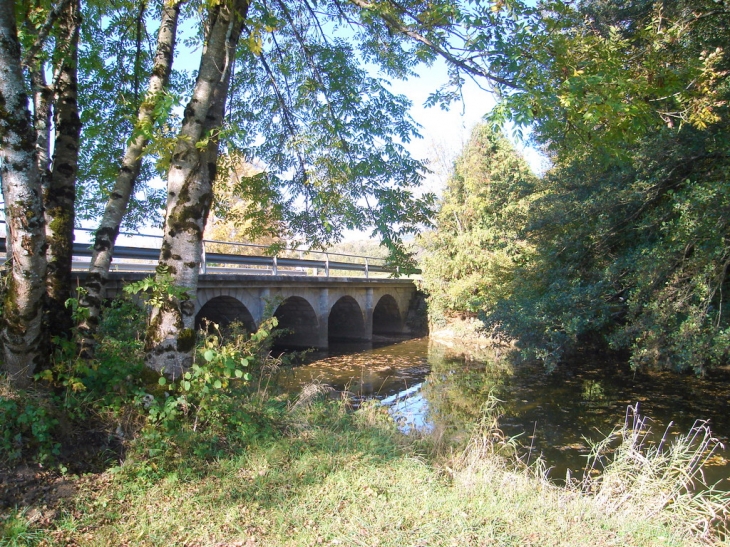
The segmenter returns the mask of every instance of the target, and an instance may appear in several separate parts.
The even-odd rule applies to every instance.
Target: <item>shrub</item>
[[[59,453],[60,445],[54,438],[53,433],[58,423],[57,419],[49,408],[47,402],[38,394],[28,390],[13,390],[5,377],[0,377],[0,460],[9,463],[15,463],[29,456],[43,463],[53,460]]]

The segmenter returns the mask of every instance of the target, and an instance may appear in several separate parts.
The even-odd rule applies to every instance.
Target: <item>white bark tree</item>
[[[168,172],[168,196],[159,271],[158,275],[171,274],[174,285],[188,290],[191,296],[196,292],[202,249],[202,236],[212,200],[212,183],[215,178],[219,136],[217,132],[221,127],[237,45],[249,7],[248,0],[228,0],[217,3],[208,13],[206,38],[197,78],[191,98],[187,104]],[[153,309],[145,343],[147,367],[177,378],[191,363],[195,341],[193,300],[171,296],[162,306]]]
[[[58,18],[58,33],[54,50],[53,113],[55,134],[50,177],[43,197],[46,221],[47,262],[46,291],[47,336],[69,336],[72,325],[71,313],[64,303],[72,296],[72,247],[74,236],[76,186],[78,172],[81,125],[78,107],[78,51],[80,16],[80,0],[73,0],[66,3]],[[42,108],[35,120],[38,127],[38,118],[46,115]]]
[[[137,179],[139,175],[144,152],[149,142],[149,129],[154,122],[154,108],[167,87],[172,66],[177,33],[177,26],[180,10],[183,0],[176,0],[171,2],[165,2],[163,6],[155,56],[146,94],[138,113],[136,135],[133,135],[127,147],[98,228],[96,232],[88,277],[85,283],[86,293],[81,300],[81,304],[88,308],[88,315],[79,323],[81,350],[84,357],[92,357],[94,348],[94,335],[97,330],[101,313],[101,306],[107,281],[115,243]]]
[[[11,381],[21,386],[28,383],[36,366],[44,359],[40,344],[42,331],[42,301],[45,290],[46,267],[44,221],[40,179],[35,150],[35,137],[21,67],[21,60],[13,0],[0,0],[0,169],[7,227],[7,250],[11,263],[3,309],[3,326],[1,335],[3,346],[3,367]]]

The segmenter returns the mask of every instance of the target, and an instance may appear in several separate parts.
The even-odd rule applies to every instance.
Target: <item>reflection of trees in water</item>
[[[448,440],[458,443],[467,438],[482,416],[483,408],[491,393],[498,398],[512,372],[512,367],[504,361],[496,360],[491,352],[483,351],[478,354],[459,352],[438,344],[431,344],[429,348],[428,361],[431,368],[431,373],[424,385],[422,392],[428,402],[429,410],[429,418],[435,429]],[[499,404],[506,410],[504,402]]]
[[[507,359],[497,359],[492,352],[464,353],[433,343],[429,348],[429,362],[432,372],[424,386],[423,395],[428,400],[431,423],[449,441],[458,443],[466,439],[481,417],[484,405],[491,393],[501,401],[500,406],[503,416],[499,423],[508,435],[520,435],[526,445],[533,445],[533,450],[545,453],[552,465],[569,459],[568,465],[581,468],[586,447],[583,442],[584,436],[595,436],[598,431],[610,432],[613,425],[612,418],[622,418],[626,406],[615,393],[615,387],[606,374],[602,376],[595,370],[565,367],[548,374],[543,366],[538,363],[511,364]],[[609,409],[614,411],[611,416],[607,416]]]
[[[509,436],[519,435],[525,451],[542,455],[552,469],[551,476],[559,480],[569,467],[573,474],[582,472],[589,447],[586,439],[598,441],[623,422],[627,406],[640,402],[643,413],[652,418],[652,430],[660,437],[667,424],[677,422],[677,432],[688,430],[696,418],[710,419],[714,432],[724,439],[730,430],[725,395],[730,381],[729,377],[701,378],[664,373],[635,372],[625,363],[610,355],[603,357],[592,355],[565,363],[549,374],[539,362],[524,362],[513,366],[492,356],[463,354],[433,343],[429,349],[429,361],[432,371],[424,386],[423,393],[430,408],[430,418],[437,433],[443,436],[447,442],[459,443],[466,439],[481,416],[482,408],[491,390],[502,403],[503,416],[500,420],[500,428]],[[727,477],[726,467],[711,471],[715,478],[721,471]]]
[[[582,399],[585,401],[601,401],[606,399],[606,395],[603,387],[601,381],[589,380],[584,380],[583,383]]]

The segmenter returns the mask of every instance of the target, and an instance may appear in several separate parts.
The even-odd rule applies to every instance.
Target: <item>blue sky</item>
[[[424,139],[414,141],[408,145],[410,153],[421,160],[431,158],[434,162],[432,169],[439,167],[436,163],[443,163],[448,160],[445,166],[448,170],[468,139],[473,128],[494,106],[495,100],[488,92],[480,88],[474,81],[467,79],[463,91],[463,102],[454,104],[447,112],[437,107],[427,108],[423,106],[429,95],[447,81],[447,72],[445,63],[440,60],[431,67],[421,67],[418,71],[418,77],[404,82],[398,81],[392,83],[392,90],[409,98],[413,104],[411,114],[415,121],[422,126],[420,131]],[[547,169],[547,160],[535,150],[515,140],[515,145],[523,154],[534,171],[540,175]],[[444,181],[444,173],[435,173],[426,180],[426,189],[440,194]]]

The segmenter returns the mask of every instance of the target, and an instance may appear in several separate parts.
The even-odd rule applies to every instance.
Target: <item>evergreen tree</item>
[[[500,299],[509,297],[512,291],[513,269],[529,259],[533,252],[532,248],[524,239],[524,230],[536,180],[525,161],[504,136],[482,124],[475,128],[461,155],[455,162],[453,174],[447,183],[437,220],[437,229],[423,238],[426,253],[422,262],[424,273],[424,286],[430,295],[429,304],[433,313],[469,312],[474,313],[492,309]]]

